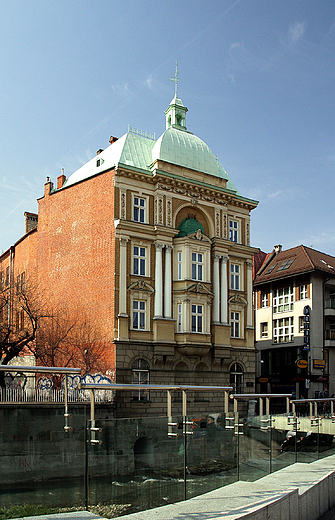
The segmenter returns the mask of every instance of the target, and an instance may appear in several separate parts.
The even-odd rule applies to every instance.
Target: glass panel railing
[[[105,517],[139,511],[193,497],[240,480],[254,481],[269,473],[296,462],[309,462],[335,453],[335,419],[329,414],[322,417],[283,415],[242,418],[237,413],[221,414],[208,414],[197,417],[153,417],[130,419],[106,419],[85,423],[85,408],[77,405],[70,407],[72,432],[64,433],[64,408],[60,405],[47,406],[22,405],[0,408],[0,508],[15,505],[32,504],[58,508],[89,508]],[[91,509],[102,504],[104,509]]]
[[[271,416],[258,416],[245,420],[240,418],[238,423],[243,424],[243,436],[239,436],[239,480],[254,481],[271,472],[271,451],[272,441]]]
[[[74,432],[64,432],[64,406],[54,404],[52,408],[39,405],[27,405],[5,406],[0,408],[0,481],[1,485],[0,502],[0,507],[20,506],[25,504],[51,507],[55,508],[66,507],[83,507],[84,503],[84,447],[83,436],[85,420],[83,408],[68,408],[73,417],[69,422]]]
[[[184,496],[184,459],[185,451],[182,419],[161,417],[157,418],[148,418],[101,420],[95,422],[91,431],[92,423],[88,421],[87,484],[87,506],[93,506],[100,504],[116,508],[118,512],[127,513],[149,509],[158,506],[183,500]]]
[[[234,433],[234,428],[235,420],[234,416],[214,413],[205,417],[201,420],[194,418],[189,418],[187,422],[189,431],[192,430],[192,435],[187,435],[186,441],[187,445],[187,468],[186,479],[187,499],[229,484],[237,480],[237,464],[236,441]]]

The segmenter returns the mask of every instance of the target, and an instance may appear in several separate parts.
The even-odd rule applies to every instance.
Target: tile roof
[[[262,267],[258,271],[254,281],[255,285],[262,284],[267,282],[313,271],[319,271],[335,277],[335,258],[331,256],[302,245],[277,253],[272,252],[265,260]]]

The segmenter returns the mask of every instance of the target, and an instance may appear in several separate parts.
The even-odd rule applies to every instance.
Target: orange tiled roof
[[[331,256],[302,245],[274,254],[272,253],[272,258],[269,263],[263,262],[264,267],[259,269],[254,280],[255,285],[304,273],[314,271],[320,271],[335,276],[335,258]]]

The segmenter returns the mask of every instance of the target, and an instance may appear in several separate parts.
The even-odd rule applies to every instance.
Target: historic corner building
[[[335,258],[311,248],[301,245],[284,251],[281,246],[276,246],[258,271],[254,280],[256,311],[256,341],[259,390],[277,393],[291,392],[298,398],[302,396],[310,398],[335,394]]]
[[[44,188],[44,196],[39,200],[38,227],[26,235],[36,240],[38,278],[53,301],[65,301],[70,313],[85,313],[99,325],[101,336],[106,345],[106,356],[118,383],[184,384],[234,386],[236,392],[253,391],[255,376],[255,359],[253,305],[253,256],[258,250],[250,246],[250,212],[257,206],[257,202],[243,197],[234,185],[220,163],[205,143],[186,129],[186,108],[176,94],[166,111],[166,129],[157,141],[149,135],[131,129],[119,139],[111,138],[110,145],[66,179],[64,175],[58,176],[56,188],[48,178]],[[164,393],[134,392],[130,395],[120,391],[116,398],[118,415],[137,415],[141,412],[158,414],[166,410]],[[189,409],[201,413],[208,411],[222,411],[223,397],[221,393],[206,395],[189,393]]]

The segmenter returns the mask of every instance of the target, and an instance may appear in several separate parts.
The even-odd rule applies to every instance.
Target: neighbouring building
[[[44,187],[44,196],[39,199],[38,227],[27,231],[22,243],[34,240],[34,258],[26,257],[23,263],[16,254],[15,263],[6,265],[7,252],[0,257],[1,271],[12,269],[14,278],[18,275],[17,264],[29,277],[30,263],[36,269],[39,286],[53,303],[66,306],[67,314],[88,316],[99,328],[109,375],[118,383],[184,384],[233,386],[236,392],[254,391],[255,364],[253,293],[253,257],[259,250],[250,246],[250,213],[258,203],[242,196],[208,146],[186,128],[186,108],[176,94],[166,111],[166,129],[157,141],[152,135],[129,128],[127,133],[118,139],[112,137],[106,150],[99,149],[96,156],[66,179],[64,172],[58,177],[56,187],[49,178]],[[165,408],[165,395],[137,391],[129,395],[121,392],[116,395],[117,415],[122,416],[138,415],[142,412],[160,414]],[[203,413],[209,410],[222,412],[223,395],[189,395],[189,409]],[[35,215],[26,214],[29,225],[37,224]]]
[[[335,394],[335,258],[326,254],[301,245],[285,251],[279,244],[265,259],[255,276],[254,283],[256,310],[256,336],[258,388],[261,392],[269,391],[276,393],[292,392],[297,398],[302,396],[310,398]]]

